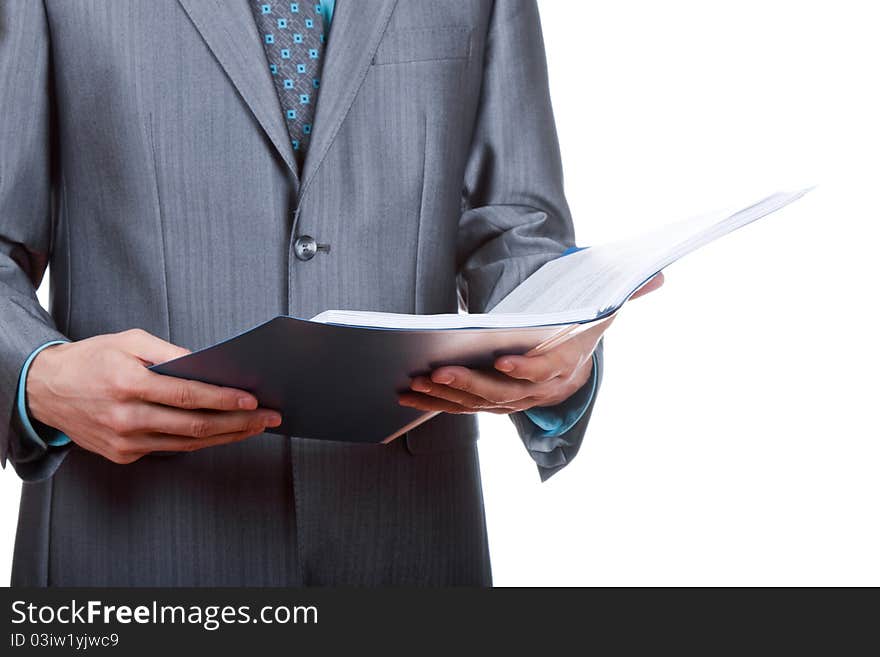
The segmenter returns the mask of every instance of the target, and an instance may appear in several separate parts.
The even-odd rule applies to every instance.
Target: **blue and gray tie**
[[[276,2],[252,1],[251,5],[287,125],[297,164],[301,171],[310,138],[318,91],[326,37],[322,6],[318,0],[306,2]]]

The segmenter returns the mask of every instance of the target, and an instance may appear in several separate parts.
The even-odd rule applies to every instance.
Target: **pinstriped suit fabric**
[[[282,312],[307,317],[331,307],[429,313],[455,311],[459,289],[472,310],[488,309],[531,272],[574,242],[566,206],[536,7],[532,0],[383,0],[337,2],[306,161],[299,169],[248,0],[48,0],[0,3],[0,145],[0,414],[11,419],[15,382],[25,357],[40,343],[63,336],[74,340],[137,326],[191,349],[205,346]],[[388,447],[327,443],[271,436],[189,454],[147,457],[120,467],[76,447],[29,461],[12,426],[0,421],[0,447],[25,480],[13,572],[14,584],[218,585],[423,584],[489,584],[490,575],[473,417],[443,415]],[[563,437],[567,448],[531,454],[546,477],[571,459],[584,434],[586,419]],[[291,256],[292,240],[306,232],[333,248],[305,263]],[[53,285],[51,316],[39,310],[33,287],[49,261]]]

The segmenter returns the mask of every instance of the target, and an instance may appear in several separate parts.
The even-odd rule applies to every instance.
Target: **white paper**
[[[373,327],[410,329],[509,328],[593,322],[602,319],[614,312],[648,279],[683,256],[743,226],[780,209],[807,193],[810,188],[789,192],[778,192],[738,211],[713,213],[677,222],[635,238],[592,247],[548,262],[517,287],[489,313],[420,315],[332,310],[318,315],[312,319],[317,322]]]

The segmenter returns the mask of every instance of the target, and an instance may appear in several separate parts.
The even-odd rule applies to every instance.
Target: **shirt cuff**
[[[561,436],[577,424],[591,404],[596,391],[598,362],[597,356],[594,350],[592,357],[592,370],[590,379],[583,389],[588,393],[585,398],[577,392],[559,404],[548,407],[535,407],[525,410],[524,414],[543,432],[534,437],[548,438]]]
[[[57,340],[45,343],[32,352],[23,365],[19,378],[17,392],[16,403],[17,413],[21,428],[24,434],[23,438],[43,449],[47,449],[47,446],[58,447],[63,446],[70,442],[70,438],[58,430],[38,422],[32,421],[28,413],[26,395],[26,380],[30,366],[38,354],[48,347],[66,343],[66,341]],[[38,424],[38,428],[33,425]]]

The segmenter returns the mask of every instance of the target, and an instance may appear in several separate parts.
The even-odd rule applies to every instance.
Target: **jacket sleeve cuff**
[[[18,383],[16,401],[16,410],[18,423],[23,443],[21,453],[23,457],[21,461],[31,461],[42,457],[52,447],[60,447],[69,443],[70,439],[60,431],[31,419],[28,411],[26,395],[26,381],[30,366],[38,354],[48,347],[66,343],[62,340],[53,340],[42,345],[32,352],[25,362],[21,370]]]
[[[524,411],[525,415],[534,423],[539,431],[535,435],[541,438],[555,438],[565,433],[575,426],[591,404],[596,391],[596,371],[599,366],[595,351],[592,356],[592,371],[589,379],[586,384],[567,399],[557,405],[546,407],[535,407]]]
[[[559,434],[552,430],[545,430],[524,412],[514,413],[509,416],[530,456],[537,466],[543,482],[570,463],[579,451],[591,417],[602,381],[603,367],[603,341],[600,340],[593,354],[593,370],[590,381],[563,404],[570,403],[572,409],[565,420],[559,422]],[[574,423],[566,430],[562,431],[569,419],[574,419]],[[585,408],[581,409],[581,404],[585,404]]]

